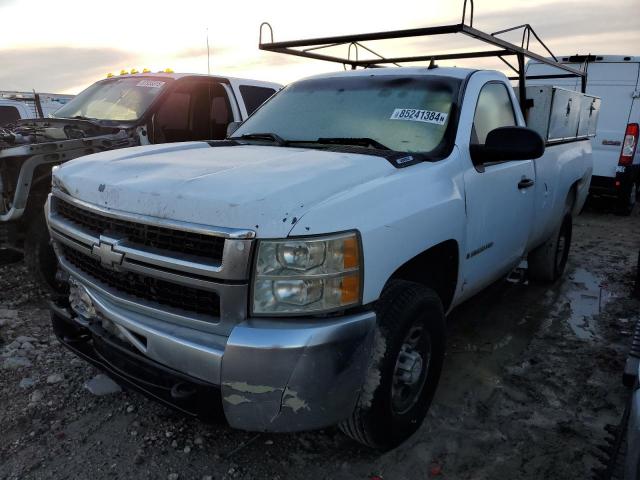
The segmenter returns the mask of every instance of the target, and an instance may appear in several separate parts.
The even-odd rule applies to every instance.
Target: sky
[[[0,0],[0,89],[75,94],[110,72],[119,73],[121,69],[149,68],[153,71],[171,67],[176,72],[207,73],[206,33],[209,37],[211,73],[287,83],[309,75],[341,69],[341,65],[258,50],[259,25],[266,20],[272,25],[275,41],[460,23],[463,0],[370,0],[366,1],[324,0],[315,2],[283,0],[260,1],[252,0],[209,1],[195,0],[166,1],[128,0]],[[640,0],[475,0],[475,27],[489,33],[503,28],[529,23],[556,55],[582,53],[640,55]],[[425,54],[484,49],[482,45],[458,36],[367,44],[385,55]],[[474,67],[505,69],[503,64],[487,59],[473,62]],[[542,54],[541,47],[533,43],[531,49]],[[463,67],[469,62],[448,62]],[[507,38],[519,42],[517,35]]]

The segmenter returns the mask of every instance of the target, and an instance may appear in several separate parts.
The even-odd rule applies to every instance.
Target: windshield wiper
[[[386,150],[390,150],[390,148],[371,138],[365,137],[339,138],[341,137],[330,137],[326,138],[318,138],[314,143],[334,144],[343,145],[352,145],[366,147],[372,147],[377,149]]]
[[[241,135],[240,137],[229,137],[230,140],[238,139],[259,140],[269,140],[281,146],[287,146],[289,142],[278,135],[274,133],[264,132],[266,133],[254,133]]]

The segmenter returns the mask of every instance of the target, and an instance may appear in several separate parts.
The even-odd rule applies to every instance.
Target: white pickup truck
[[[53,189],[46,207],[48,224],[62,268],[70,275],[71,297],[52,306],[53,327],[65,345],[117,378],[191,414],[211,413],[220,403],[231,426],[254,431],[296,431],[339,423],[347,434],[368,445],[385,449],[398,444],[420,426],[436,388],[445,352],[445,313],[528,260],[529,277],[554,282],[564,271],[571,240],[572,217],[584,204],[592,172],[591,145],[587,137],[546,147],[540,135],[527,128],[511,84],[502,73],[454,68],[389,68],[326,74],[292,83],[269,100],[224,141],[145,146],[95,154],[71,161],[53,171]]]

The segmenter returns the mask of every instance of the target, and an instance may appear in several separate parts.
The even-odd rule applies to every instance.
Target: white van
[[[597,134],[592,140],[594,168],[590,190],[592,194],[616,197],[619,213],[630,214],[637,200],[640,182],[640,152],[637,148],[640,126],[640,56],[604,55],[576,55],[558,58],[562,63],[571,64],[578,69],[587,65],[588,71],[586,93],[602,98]],[[529,85],[553,85],[580,90],[580,80],[575,78],[549,79],[531,77],[558,73],[557,69],[531,60],[527,65],[526,73]]]

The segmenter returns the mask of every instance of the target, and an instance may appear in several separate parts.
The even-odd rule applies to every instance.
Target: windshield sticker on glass
[[[406,109],[396,108],[393,112],[390,118],[392,120],[399,120],[414,121],[442,125],[446,122],[447,114],[445,113],[427,110],[415,109]]]
[[[395,160],[396,164],[400,165],[408,163],[413,161],[415,157],[411,156],[407,156]]]
[[[159,88],[161,87],[166,83],[162,81],[142,80],[136,84],[136,86],[140,87]]]

